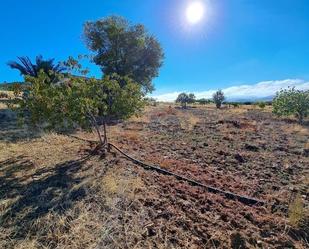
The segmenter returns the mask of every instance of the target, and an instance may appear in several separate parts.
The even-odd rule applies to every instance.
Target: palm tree
[[[27,75],[35,77],[37,77],[40,70],[43,70],[47,75],[51,76],[50,71],[54,72],[55,73],[60,73],[66,70],[66,68],[62,65],[60,63],[54,64],[54,59],[50,59],[44,60],[42,56],[40,55],[36,57],[35,64],[33,64],[29,58],[30,57],[24,56],[26,57],[17,57],[19,61],[11,61],[7,63],[12,69],[16,69],[20,71],[21,75]]]

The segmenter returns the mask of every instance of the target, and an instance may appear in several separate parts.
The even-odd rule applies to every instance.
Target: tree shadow
[[[11,201],[11,204],[0,217],[0,227],[14,229],[13,238],[25,238],[28,232],[24,230],[29,229],[35,220],[46,215],[51,211],[55,213],[62,214],[72,207],[76,201],[83,199],[86,195],[86,188],[76,186],[83,181],[86,177],[77,176],[77,173],[88,170],[91,165],[85,165],[85,162],[92,156],[87,156],[79,160],[73,160],[58,164],[54,166],[37,170],[34,174],[24,174],[20,173],[31,169],[35,166],[29,161],[21,156],[0,162],[0,203],[3,201]],[[16,174],[20,174],[22,177],[16,177]]]
[[[28,128],[26,126],[22,126],[18,124],[17,115],[12,111],[8,109],[0,109],[0,141],[10,142],[14,142],[27,139],[31,139],[40,137],[41,133],[37,130]]]

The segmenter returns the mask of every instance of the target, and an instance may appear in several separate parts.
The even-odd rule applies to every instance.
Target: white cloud
[[[289,87],[294,87],[301,90],[309,90],[309,82],[299,79],[285,79],[287,80],[265,81],[261,82],[251,85],[242,85],[230,87],[222,89],[225,94],[227,98],[261,98],[271,96],[281,89]],[[157,95],[151,96],[160,101],[165,101],[167,102],[174,101],[181,92],[173,92]],[[211,98],[213,94],[217,89],[203,91],[197,92],[193,92],[198,99],[203,98]]]

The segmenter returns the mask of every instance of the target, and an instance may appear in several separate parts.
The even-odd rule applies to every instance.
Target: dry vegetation
[[[309,195],[308,191],[309,177],[309,134],[307,126],[300,126],[291,121],[274,118],[268,110],[260,110],[255,107],[245,107],[217,110],[212,106],[199,107],[183,110],[167,105],[148,107],[142,116],[108,128],[111,141],[137,158],[160,165],[164,168],[212,186],[261,199],[270,203],[264,207],[247,206],[189,185],[173,178],[142,169],[115,153],[88,156],[94,145],[64,135],[44,134],[18,127],[15,116],[0,102],[0,248],[276,248],[308,248],[309,242],[308,211]],[[77,132],[77,136],[89,139],[96,138],[92,133]]]

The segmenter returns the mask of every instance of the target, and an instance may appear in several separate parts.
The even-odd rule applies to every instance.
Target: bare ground
[[[0,136],[0,248],[307,248],[309,239],[308,209],[309,195],[308,191],[309,179],[309,135],[308,126],[300,126],[292,120],[277,119],[267,110],[262,111],[251,107],[217,110],[212,106],[193,108],[185,110],[161,105],[157,107],[149,107],[142,116],[109,128],[110,140],[127,152],[137,158],[209,185],[266,201],[266,206],[250,206],[207,192],[203,189],[191,186],[172,177],[145,170],[113,152],[104,156],[88,156],[94,145],[63,135],[38,133],[32,130],[25,130],[18,127],[14,115],[4,108],[0,109]],[[96,139],[92,133],[77,132],[77,136],[89,139]],[[301,200],[294,205],[296,198]]]

